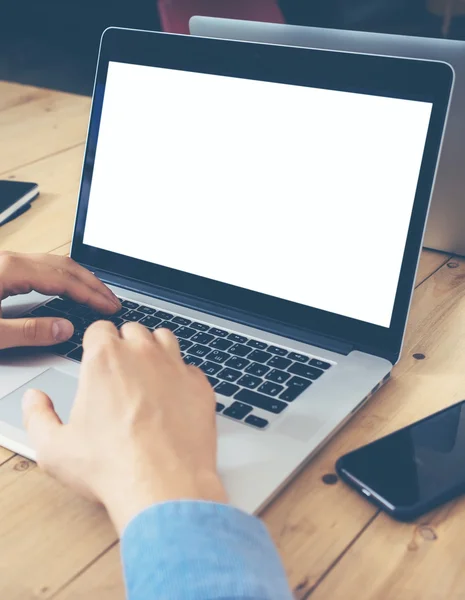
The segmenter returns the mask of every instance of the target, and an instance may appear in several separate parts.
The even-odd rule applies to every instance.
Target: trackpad
[[[25,384],[20,387],[0,400],[0,420],[4,421],[17,428],[24,429],[22,415],[21,401],[26,390],[32,388],[40,390],[44,392],[50,397],[59,416],[64,423],[68,422],[71,409],[76,394],[78,381],[75,377],[66,374],[53,368],[52,367],[38,376],[30,380]]]

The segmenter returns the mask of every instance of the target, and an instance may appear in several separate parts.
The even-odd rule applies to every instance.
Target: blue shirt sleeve
[[[258,519],[227,505],[198,501],[177,501],[155,505],[142,512],[127,525],[121,540],[121,552],[128,600],[292,600],[284,571],[276,550],[265,527]]]

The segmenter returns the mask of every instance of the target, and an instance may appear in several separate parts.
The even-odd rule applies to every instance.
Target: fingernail
[[[72,323],[64,319],[60,319],[55,321],[52,325],[52,334],[55,340],[55,341],[59,342],[64,341],[68,339],[72,336],[74,329]]]
[[[22,407],[25,409],[29,408],[30,406],[34,404],[36,397],[35,392],[36,391],[32,389],[28,389],[24,394],[22,400]]]

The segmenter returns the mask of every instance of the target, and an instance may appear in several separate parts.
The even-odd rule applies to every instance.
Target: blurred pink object
[[[277,1],[273,0],[158,0],[158,9],[163,31],[172,33],[189,34],[189,19],[195,15],[230,18],[278,23],[286,23]]]

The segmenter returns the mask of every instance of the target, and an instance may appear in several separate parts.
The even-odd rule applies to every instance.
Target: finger
[[[90,348],[98,346],[110,338],[116,339],[120,339],[120,333],[116,327],[109,321],[97,321],[88,327],[84,335],[82,344],[84,349],[84,351]]]
[[[48,468],[50,459],[49,450],[58,432],[62,426],[62,422],[55,411],[52,402],[48,396],[39,390],[30,389],[24,394],[22,405],[24,425],[36,451],[38,458],[41,467]]]
[[[180,357],[180,350],[178,341],[174,334],[170,330],[161,328],[153,331],[152,335],[155,339],[158,344],[163,347],[163,349],[173,356]]]
[[[120,330],[120,334],[123,339],[136,341],[139,340],[143,340],[154,341],[152,334],[147,328],[142,325],[138,323],[132,322],[127,322],[122,326]]]
[[[73,334],[74,328],[71,322],[65,319],[56,319],[55,318],[36,318],[0,319],[0,349],[28,346],[47,346],[59,343],[68,340]]]

